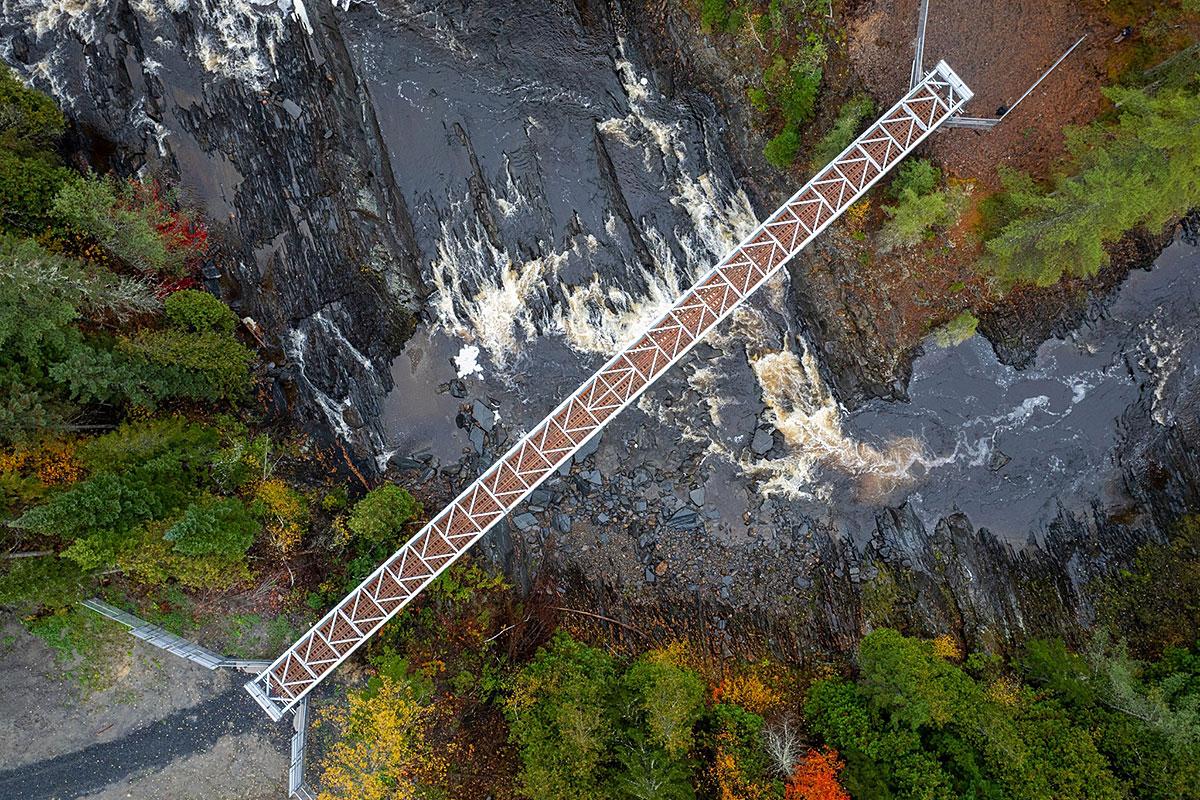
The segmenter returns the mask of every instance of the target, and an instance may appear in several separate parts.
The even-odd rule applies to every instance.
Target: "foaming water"
[[[1142,353],[1139,359],[1139,367],[1151,375],[1153,380],[1152,419],[1160,425],[1168,425],[1174,418],[1169,394],[1172,379],[1190,366],[1195,371],[1195,364],[1188,365],[1187,353],[1190,336],[1194,336],[1194,329],[1172,329],[1165,320],[1166,310],[1160,305],[1154,309],[1144,332]]]
[[[656,229],[648,228],[642,231],[658,266],[655,270],[640,269],[635,272],[644,289],[636,293],[602,277],[599,273],[594,273],[586,285],[566,287],[565,302],[553,310],[553,332],[561,334],[574,349],[581,352],[610,354],[646,328],[671,306],[686,287],[680,276],[689,276],[688,286],[702,269],[700,259],[690,259],[686,268],[680,268],[669,246]]]
[[[767,408],[767,419],[783,437],[787,448],[786,455],[743,464],[748,473],[763,480],[760,489],[763,494],[808,499],[828,499],[827,486],[817,471],[822,467],[834,469],[845,475],[858,479],[857,487],[866,499],[879,499],[910,481],[913,465],[927,463],[921,442],[912,436],[898,437],[881,446],[874,446],[847,435],[842,423],[845,413],[833,397],[820,375],[817,363],[810,350],[801,343],[799,352],[788,349],[767,353],[752,359],[750,363],[760,385]]]
[[[683,441],[700,445],[709,458],[731,466],[748,480],[762,497],[830,503],[838,486],[848,486],[858,500],[872,503],[908,486],[938,459],[928,456],[918,438],[904,434],[870,443],[848,432],[844,423],[848,416],[824,381],[816,358],[803,339],[777,329],[768,316],[786,311],[786,278],[780,275],[764,286],[765,304],[759,299],[735,312],[728,327],[711,333],[706,341],[716,353],[688,374],[687,383],[704,412],[696,415],[693,402],[659,404],[654,396],[644,397],[638,407],[655,419],[678,430]],[[774,448],[760,457],[749,447],[756,424],[767,423],[779,435]],[[760,409],[749,417],[753,403]]]
[[[746,194],[734,183],[698,169],[702,157],[690,151],[689,133],[679,122],[663,116],[671,108],[626,57],[624,41],[618,40],[617,71],[629,113],[600,121],[594,126],[607,147],[633,154],[648,173],[661,176],[659,201],[683,212],[682,219],[647,213],[632,232],[609,210],[598,227],[577,231],[555,250],[544,238],[518,253],[505,241],[497,241],[468,205],[452,201],[439,223],[439,236],[430,268],[436,325],[467,342],[478,344],[486,353],[492,368],[504,372],[521,354],[526,343],[544,334],[560,336],[577,352],[605,354],[613,351],[664,312],[684,289],[755,227],[755,218]],[[509,152],[501,152],[503,169],[488,193],[506,226],[534,223],[542,209],[531,198]],[[621,237],[634,235],[644,244],[650,263],[628,259],[621,249]]]
[[[449,15],[434,2],[351,5],[341,21],[347,48],[369,94],[393,173],[412,225],[419,269],[431,290],[424,322],[391,367],[392,391],[381,407],[388,452],[418,446],[448,459],[463,442],[458,428],[440,433],[453,447],[430,442],[429,427],[456,418],[460,398],[444,389],[450,380],[463,380],[470,395],[494,397],[515,432],[534,423],[610,354],[667,309],[680,293],[756,226],[755,216],[716,135],[720,121],[704,97],[665,98],[637,65],[638,55],[612,34],[625,24],[586,20],[545,4],[496,0],[487,14]],[[417,390],[430,394],[428,403],[411,402]]]
[[[256,90],[264,89],[273,80],[279,47],[287,46],[287,21],[294,16],[309,33],[311,29],[302,0],[153,0],[133,0],[129,6],[148,25],[153,27],[169,14],[188,15],[196,32],[196,38],[186,45],[161,39],[155,41],[166,51],[175,51],[198,62],[210,74],[239,81]],[[60,37],[69,34],[88,44],[99,44],[107,28],[107,19],[116,4],[108,0],[11,0],[5,4],[5,15],[23,18],[31,32],[40,39]],[[43,60],[45,65],[32,65],[31,74],[42,76],[54,73],[59,54],[52,50]],[[74,99],[64,86],[54,89],[56,95],[70,106]],[[151,53],[146,55],[151,72],[158,62]]]
[[[522,339],[534,336],[545,324],[544,311],[547,286],[567,259],[567,252],[554,252],[520,261],[492,244],[478,225],[468,218],[459,225],[448,219],[442,222],[442,236],[437,245],[437,255],[431,265],[433,285],[436,291],[430,304],[441,327],[468,342],[475,342],[486,351],[495,367],[504,368],[519,351]]]
[[[707,267],[712,259],[725,254],[754,229],[757,221],[748,197],[740,187],[720,181],[709,172],[695,170],[688,165],[691,160],[681,125],[656,113],[654,104],[663,100],[646,77],[639,75],[626,53],[625,41],[618,36],[618,57],[616,63],[621,82],[629,102],[630,113],[623,117],[606,120],[599,125],[600,130],[620,138],[627,142],[641,140],[646,169],[652,169],[656,161],[674,159],[679,166],[668,174],[672,179],[669,186],[664,186],[671,204],[685,211],[693,223],[686,233],[686,241],[700,244],[686,249],[690,268]],[[707,131],[703,131],[705,151],[712,152]],[[697,257],[706,263],[694,264]]]
[[[350,398],[335,398],[319,388],[309,376],[306,359],[309,345],[309,335],[302,330],[297,328],[289,331],[285,346],[285,351],[291,363],[295,365],[297,378],[324,412],[335,432],[346,441],[354,434],[345,420],[345,413],[351,406]]]
[[[1120,469],[1125,414],[1146,415],[1157,426],[1171,425],[1178,405],[1200,381],[1200,365],[1194,333],[1200,301],[1197,250],[1179,241],[1163,252],[1152,271],[1134,271],[1111,300],[1092,309],[1085,324],[1066,339],[1043,343],[1032,366],[1020,371],[999,363],[987,342],[978,336],[951,350],[932,348],[916,361],[907,404],[876,402],[847,418],[844,424],[853,436],[876,442],[906,432],[922,441],[928,453],[913,504],[929,523],[953,508],[997,532],[1021,539],[1048,523],[1064,508],[1088,508],[1093,501],[1119,502],[1124,493]]]
[[[802,336],[773,335],[765,314],[754,307],[737,313],[731,335],[748,342],[747,357],[765,408],[764,421],[770,424],[783,440],[782,454],[775,454],[779,448],[762,458],[743,452],[734,459],[744,474],[757,480],[760,495],[826,502],[832,499],[837,478],[846,479],[852,491],[862,502],[879,501],[892,492],[912,484],[913,476],[932,464],[919,439],[908,435],[881,438],[878,443],[869,443],[849,433],[844,424],[847,414],[823,379],[816,357]],[[775,309],[785,309],[782,280],[768,285],[769,301]]]
[[[822,378],[817,358],[801,338],[781,332],[773,320],[787,316],[780,280],[767,285],[767,304],[757,301],[735,313],[730,327],[709,337],[716,353],[687,377],[704,413],[695,414],[689,401],[662,408],[649,398],[638,405],[643,411],[681,431],[682,438],[752,479],[760,495],[828,504],[848,512],[907,500],[929,524],[953,510],[966,511],[977,523],[1020,541],[1049,522],[1065,506],[1086,508],[1091,501],[1116,502],[1122,491],[1118,465],[1123,415],[1140,402],[1157,425],[1169,425],[1188,386],[1200,385],[1200,366],[1193,332],[1200,301],[1195,249],[1178,242],[1163,255],[1152,272],[1134,272],[1112,301],[1093,310],[1087,323],[1067,340],[1044,343],[1033,366],[1020,371],[999,363],[987,341],[978,336],[949,350],[931,346],[915,363],[909,402],[876,401],[852,413],[841,407]],[[751,452],[748,430],[755,422],[769,424],[776,433],[775,445],[763,458]],[[762,405],[757,417],[746,418],[746,388],[738,364],[748,367]]]

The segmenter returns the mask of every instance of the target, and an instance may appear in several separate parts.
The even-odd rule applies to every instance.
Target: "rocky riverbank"
[[[989,398],[976,398],[982,440],[962,439],[951,451],[921,454],[921,462],[879,501],[864,496],[870,475],[824,499],[744,495],[728,465],[670,440],[690,437],[670,419],[617,423],[564,474],[549,481],[512,520],[510,564],[546,602],[562,603],[621,620],[661,642],[685,630],[716,657],[769,652],[801,662],[851,650],[863,632],[884,625],[930,634],[950,632],[975,647],[999,648],[1030,635],[1085,638],[1108,575],[1129,563],[1138,546],[1165,541],[1172,521],[1197,506],[1200,465],[1195,456],[1199,428],[1195,350],[1154,316],[1176,320],[1200,289],[1192,275],[1197,250],[1181,242],[1106,303],[1093,303],[1068,343],[1043,346],[1023,374],[1001,363],[982,342],[970,362],[985,381],[1058,384],[1066,398],[1033,396],[1004,415],[989,416]],[[788,442],[768,423],[765,406],[750,404],[725,418],[738,428],[743,463],[759,464],[762,475],[788,452]],[[490,410],[477,404],[459,419],[486,464],[509,438]],[[970,387],[959,367],[938,354],[918,361],[914,403],[928,402],[926,384]],[[682,408],[704,400],[686,383],[664,393]],[[850,422],[870,428],[863,416],[892,414],[891,405],[877,402]],[[1096,436],[1096,450],[1077,452],[1066,436]],[[640,637],[597,624],[636,647]],[[1109,374],[1112,386],[1085,383],[1098,374]],[[701,365],[718,359],[716,349],[698,354]]]

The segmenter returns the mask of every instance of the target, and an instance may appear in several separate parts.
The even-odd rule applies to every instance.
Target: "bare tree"
[[[774,771],[783,778],[791,776],[800,760],[804,749],[800,732],[788,716],[782,719],[766,726],[763,733],[765,747],[771,759]]]

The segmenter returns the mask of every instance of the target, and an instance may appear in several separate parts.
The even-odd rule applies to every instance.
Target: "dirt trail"
[[[960,177],[977,179],[984,186],[995,186],[998,164],[1039,174],[1061,157],[1064,126],[1084,124],[1094,118],[1101,104],[1100,88],[1106,81],[1105,63],[1116,31],[1095,15],[1071,0],[1017,0],[1000,4],[974,0],[931,0],[925,51],[925,67],[945,58],[976,93],[967,111],[972,116],[990,117],[1016,101],[1029,85],[1084,33],[1088,37],[1000,127],[985,133],[954,129],[936,136],[930,146],[934,157]],[[918,0],[866,0],[854,16],[849,39],[852,68],[877,97],[899,96],[905,89],[916,29]]]
[[[286,785],[280,766],[280,750],[256,734],[224,735],[208,751],[182,757],[171,762],[166,768],[130,776],[117,781],[101,791],[84,796],[81,800],[127,800],[131,798],[168,798],[176,800],[273,800],[286,797]]]

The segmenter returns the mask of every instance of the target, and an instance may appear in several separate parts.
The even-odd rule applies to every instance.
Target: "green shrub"
[[[192,469],[201,465],[218,445],[219,437],[216,431],[209,426],[191,422],[180,417],[162,417],[155,419],[124,423],[113,431],[94,438],[79,446],[76,457],[92,472],[121,472],[132,469],[163,454],[176,453]]]
[[[344,486],[336,486],[323,496],[321,502],[321,508],[327,512],[335,512],[340,511],[348,506],[348,494]]]
[[[122,626],[81,606],[72,606],[47,615],[39,616],[26,621],[27,630],[53,650],[59,673],[64,677],[75,681],[85,694],[106,688],[114,682],[118,675],[119,654],[129,651],[130,639]]]
[[[213,475],[215,484],[226,492],[240,492],[255,482],[265,480],[270,476],[272,469],[270,458],[271,444],[269,435],[261,434],[250,440],[247,433],[236,433],[228,435],[227,443],[216,454],[213,459]],[[342,487],[337,487],[331,494],[339,492],[344,495],[346,490]]]
[[[61,165],[56,149],[65,128],[64,119],[49,97],[25,87],[6,66],[0,64],[0,229],[39,234],[51,224],[51,210],[54,197],[71,173]]]
[[[861,676],[856,684],[837,679],[818,682],[810,690],[805,712],[811,726],[846,759],[844,783],[853,796],[952,797],[1030,797],[1085,800],[1116,800],[1126,795],[1098,750],[1087,728],[1070,718],[1054,700],[1042,701],[1001,684],[986,686],[970,676],[961,667],[937,655],[933,644],[879,628],[864,637],[859,650]]]
[[[1196,642],[1196,632],[1200,630],[1200,514],[1183,515],[1170,526],[1167,543],[1149,542],[1139,548],[1130,567],[1097,583],[1103,600],[1097,604],[1100,621],[1126,634],[1139,652],[1148,655],[1157,654],[1171,647],[1188,646]]]
[[[761,716],[731,703],[717,703],[710,711],[710,726],[715,730],[715,737],[720,749],[732,762],[732,772],[736,774],[736,783],[746,785],[763,785],[769,778],[769,761],[763,746],[765,722]]]
[[[104,472],[73,485],[41,505],[28,510],[9,524],[14,527],[69,539],[87,535],[94,532],[121,532],[144,520],[162,517],[183,504],[195,482],[177,453],[163,453],[136,467],[119,474]]]
[[[956,346],[966,341],[975,335],[979,320],[976,316],[969,311],[963,311],[937,330],[934,335],[935,343],[941,347],[951,347]]]
[[[133,338],[119,338],[111,350],[87,344],[71,352],[70,356],[51,368],[49,375],[69,390],[71,399],[78,402],[121,403],[152,409],[162,402],[175,399],[211,402],[236,402],[245,398],[251,385],[249,366],[255,355],[230,336],[213,332],[193,334],[175,330],[143,330]]]
[[[855,140],[864,122],[873,117],[875,113],[875,102],[869,95],[857,94],[841,106],[832,128],[818,143],[814,149],[812,159],[813,168],[818,169],[830,162]]]
[[[72,175],[69,170],[59,165],[54,158],[46,156],[21,156],[10,151],[0,150],[0,227],[6,230],[36,235],[47,229],[55,221],[52,212],[55,196]]]
[[[78,315],[85,315],[96,321],[108,320],[123,321],[133,315],[153,313],[161,307],[151,287],[145,281],[116,275],[106,270],[88,266],[75,259],[49,252],[32,239],[0,234],[0,281],[4,282],[6,292],[19,292],[26,297],[55,297],[72,306]]]
[[[750,106],[760,113],[765,113],[769,111],[769,99],[766,90],[761,87],[754,86],[747,89],[747,95]]]
[[[478,593],[510,589],[501,574],[490,572],[473,563],[466,563],[459,561],[448,570],[440,574],[426,591],[433,597],[443,598],[451,602],[458,603],[470,602]]]
[[[700,15],[702,29],[706,32],[725,31],[730,22],[732,16],[728,0],[701,0]]]
[[[0,471],[0,519],[6,517],[14,510],[31,504],[44,498],[48,487],[35,476],[23,476],[13,471]]]
[[[171,325],[181,330],[200,333],[212,331],[232,335],[238,324],[238,319],[232,310],[219,299],[207,292],[189,289],[174,292],[167,297],[164,303],[165,314]]]
[[[121,555],[136,546],[137,538],[130,533],[149,521],[172,517],[185,507],[208,476],[205,445],[213,442],[200,427],[146,424],[125,427],[134,434],[128,446],[121,440],[121,429],[77,450],[81,462],[93,468],[94,473],[28,510],[8,525],[71,543],[61,555],[76,563],[79,569],[88,572],[116,564]]]
[[[777,168],[783,170],[789,168],[794,162],[799,151],[800,145],[799,132],[793,127],[789,126],[769,141],[764,150],[764,155],[768,162]]]
[[[823,74],[819,67],[809,66],[794,66],[789,70],[787,79],[778,89],[778,100],[780,109],[787,123],[794,126],[801,126],[812,119]]]
[[[271,541],[280,550],[286,553],[294,549],[300,542],[310,518],[310,514],[307,497],[278,478],[271,478],[260,483],[256,489],[252,509],[256,516],[264,522]]]
[[[387,483],[373,489],[353,507],[346,524],[356,536],[368,542],[400,542],[404,537],[404,525],[422,512],[421,504],[402,488],[393,484]]]
[[[75,299],[39,278],[44,273],[26,256],[40,250],[37,246],[5,236],[0,238],[0,395],[4,400],[0,407],[0,442],[19,440],[60,418],[66,410],[58,393],[59,385],[50,374],[52,366],[69,358],[84,346],[82,334],[72,325],[79,315]]]
[[[61,422],[63,415],[52,399],[36,389],[25,385],[16,376],[0,376],[0,443],[22,442],[34,438],[38,432],[51,429]]]
[[[130,366],[104,351],[105,341],[99,336],[86,338],[76,325],[86,312],[96,319],[120,320],[130,314],[152,311],[158,304],[144,283],[88,268],[75,261],[46,251],[32,241],[0,235],[0,385],[4,390],[0,413],[0,441],[20,438],[40,427],[52,426],[71,412],[75,402],[120,402],[125,394],[121,384],[131,381]]]
[[[139,366],[131,376],[138,383],[123,387],[128,395],[159,400],[175,397],[212,402],[235,402],[245,397],[251,385],[249,369],[255,355],[230,335],[212,331],[196,334],[169,329],[156,331],[142,331],[134,337],[119,340],[118,353],[131,358]]]
[[[1144,89],[1110,88],[1103,92],[1119,111],[1116,124],[1077,131],[1068,139],[1075,159],[1074,175],[1059,177],[1048,190],[1028,182],[1009,188],[1005,204],[1010,219],[986,244],[990,268],[1009,283],[1055,284],[1064,275],[1093,276],[1107,260],[1105,246],[1140,225],[1156,229],[1200,203],[1200,96],[1194,86],[1198,71],[1191,68],[1186,87],[1165,87],[1152,94]]]
[[[906,188],[897,205],[881,207],[889,217],[880,230],[878,244],[880,252],[888,252],[899,247],[910,247],[920,243],[937,227],[947,227],[955,223],[966,208],[968,197],[966,189],[956,188],[918,195]]]
[[[934,166],[930,160],[920,158],[916,159],[906,159],[898,168],[889,188],[889,192],[894,199],[902,199],[909,195],[923,196],[932,192],[941,184],[942,175],[941,170]]]
[[[249,580],[251,576],[244,555],[207,554],[199,555],[182,554],[163,536],[171,526],[167,521],[149,521],[128,533],[129,545],[118,552],[115,563],[129,578],[145,586],[163,586],[174,580],[185,586],[197,589],[222,590]]]
[[[194,588],[223,589],[250,578],[244,555],[260,528],[240,499],[218,498],[204,491],[214,478],[210,466],[220,438],[214,429],[175,419],[159,419],[124,425],[77,448],[76,457],[92,474],[26,511],[9,525],[20,530],[29,530],[67,545],[60,558],[43,565],[61,577],[52,593],[83,584],[88,573],[117,568],[144,585],[162,585],[174,579]],[[11,571],[7,590],[0,580],[0,594],[19,592],[21,583],[29,581],[20,567]]]
[[[693,729],[704,711],[704,684],[697,674],[658,657],[642,657],[630,667],[623,679],[631,694],[635,697],[650,737],[650,743],[661,748],[671,757],[685,756],[692,747]]]
[[[118,244],[118,224],[114,216],[118,201],[117,191],[113,181],[93,174],[82,176],[73,174],[57,194],[53,201],[54,214],[59,221],[75,231],[90,236],[109,249]],[[141,258],[130,261],[131,267],[144,268]]]
[[[25,87],[7,66],[0,65],[0,149],[25,154],[53,151],[65,130],[65,120],[52,99],[43,93]]]
[[[532,800],[558,800],[575,797],[600,797],[605,795],[604,769],[613,752],[617,722],[614,718],[613,695],[616,685],[616,665],[608,654],[580,643],[560,632],[519,673],[505,707],[511,741],[519,747],[521,764],[517,780],[522,794]]]
[[[115,258],[141,272],[180,275],[185,271],[185,257],[171,248],[156,226],[164,221],[161,210],[136,198],[128,187],[121,187],[116,182],[96,175],[80,176],[72,175],[53,199],[53,213],[62,224],[79,233],[89,236]]]
[[[789,64],[781,55],[776,55],[763,73],[762,84],[778,109],[786,125],[800,128],[812,118],[823,74],[822,67],[823,53],[808,48]]]
[[[0,606],[9,606],[25,610],[39,607],[54,608],[66,608],[82,598],[85,579],[83,572],[72,561],[53,556],[15,559],[8,561],[7,571],[0,573]]]
[[[0,235],[0,389],[0,424],[0,441],[11,441],[68,415],[75,403],[128,404],[150,407],[173,397],[211,401],[239,400],[250,385],[249,366],[254,356],[227,331],[232,313],[209,295],[210,302],[188,298],[172,303],[172,314],[178,325],[207,324],[216,329],[195,333],[184,329],[143,330],[133,337],[115,340],[101,332],[85,336],[77,326],[82,319],[119,321],[131,315],[155,311],[159,305],[146,283],[115,275],[48,252],[30,240]]]

